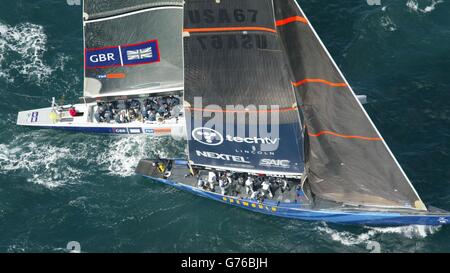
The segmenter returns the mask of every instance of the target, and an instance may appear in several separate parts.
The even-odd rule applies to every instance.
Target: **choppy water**
[[[183,155],[184,146],[169,139],[152,140],[145,137],[126,138],[64,133],[46,130],[39,131],[16,127],[16,111],[47,106],[51,97],[64,97],[66,101],[76,101],[82,88],[82,48],[81,7],[68,5],[65,0],[0,0],[0,145],[0,252],[64,252],[68,241],[79,241],[84,252],[185,252],[254,252],[258,251],[289,252],[369,252],[366,246],[378,241],[383,252],[450,252],[450,227],[431,227],[375,228],[342,226],[303,222],[264,216],[199,198],[133,175],[134,168],[140,158],[153,155],[156,149],[164,155]],[[450,0],[381,0],[382,6],[369,6],[366,0],[304,0],[300,3],[338,63],[358,93],[368,95],[371,101],[367,109],[426,203],[450,210],[450,78],[448,74],[450,63]]]

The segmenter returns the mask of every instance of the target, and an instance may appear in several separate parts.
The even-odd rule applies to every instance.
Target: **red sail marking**
[[[328,85],[334,87],[345,87],[349,86],[345,83],[336,83],[330,82],[326,80],[322,79],[306,79],[296,82],[291,83],[296,87],[303,85],[307,83],[320,83]]]
[[[315,134],[313,133],[308,133],[309,136],[314,137],[318,137],[322,135],[332,135],[338,137],[350,139],[359,139],[371,141],[382,141],[382,138],[365,137],[363,136],[347,135],[339,134],[334,132],[328,131],[322,131],[320,132]]]
[[[218,32],[237,31],[262,31],[274,33],[278,32],[274,29],[263,27],[217,27],[215,28],[186,28],[185,27],[184,32],[194,33],[211,32]]]

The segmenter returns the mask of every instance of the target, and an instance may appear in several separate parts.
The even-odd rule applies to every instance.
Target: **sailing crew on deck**
[[[253,194],[254,181],[253,177],[249,176],[248,177],[246,181],[245,180],[246,194]]]
[[[135,109],[139,109],[140,107],[140,102],[136,99],[132,99],[129,104],[129,108]]]
[[[71,117],[75,117],[77,116],[77,112],[75,108],[76,107],[70,107],[68,111],[68,112]]]
[[[150,112],[149,110],[148,119],[150,121],[156,121],[156,112],[155,110],[151,110]]]
[[[108,123],[112,120],[113,115],[112,111],[108,110],[105,110],[104,115],[104,121]]]
[[[134,108],[130,108],[127,113],[128,120],[131,122],[132,121],[136,120],[137,116],[135,111]]]
[[[256,199],[261,196],[262,196],[262,194],[260,190],[254,188],[250,197],[250,199]]]
[[[207,186],[206,184],[207,184],[204,180],[202,176],[199,176],[198,179],[197,183],[197,187],[203,190],[206,190]]]
[[[106,121],[105,120],[104,114],[105,114],[106,109],[102,102],[97,104],[98,105],[97,109],[94,115],[94,117],[98,123]]]
[[[126,116],[126,110],[122,110],[116,115],[115,120],[118,123],[127,123],[128,121],[127,117]]]
[[[290,191],[290,187],[286,179],[281,179],[281,178],[277,180],[278,185],[281,187],[281,192],[284,193],[286,191]]]
[[[265,180],[262,184],[262,191],[261,189],[262,194],[264,197],[268,194],[270,198],[273,198],[273,194],[271,190],[271,186],[268,180]]]
[[[224,173],[219,179],[219,186],[221,190],[221,194],[224,195],[225,195],[232,182],[231,180],[230,173],[226,174]]]

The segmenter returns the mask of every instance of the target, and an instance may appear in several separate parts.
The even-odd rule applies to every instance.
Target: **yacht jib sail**
[[[264,173],[274,173],[299,174],[303,173],[303,145],[299,113],[293,88],[290,82],[291,77],[282,46],[276,30],[272,0],[238,0],[220,1],[202,0],[200,1],[187,1],[185,7],[184,37],[185,63],[185,96],[187,116],[192,116],[188,125],[189,139],[189,159],[196,165],[205,165],[223,168]],[[211,126],[211,117],[219,121]],[[201,106],[196,100],[202,98]]]
[[[427,210],[413,187],[368,116],[345,79],[326,50],[296,2],[292,0],[274,0],[277,29],[283,41],[294,77],[293,85],[298,93],[304,113],[308,148],[305,152],[308,178],[312,190],[317,197],[342,203],[365,206],[388,207],[422,210]]]
[[[162,90],[182,90],[183,84],[182,30],[183,20],[182,1],[145,1],[141,0],[123,1],[85,0],[84,5],[85,78],[84,97],[96,97],[142,93],[149,93]]]

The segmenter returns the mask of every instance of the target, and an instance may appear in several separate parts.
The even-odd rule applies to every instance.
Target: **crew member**
[[[253,177],[249,176],[248,177],[246,181],[245,180],[246,194],[254,193],[253,192],[254,182]]]
[[[77,112],[75,108],[76,107],[70,107],[68,111],[68,112],[71,117],[73,117],[77,116]]]
[[[210,190],[214,192],[215,182],[217,181],[217,177],[215,173],[215,172],[210,171],[208,174],[208,182]]]
[[[219,179],[219,186],[221,190],[221,194],[224,195],[226,194],[226,190],[227,190],[231,183],[231,179],[224,174]]]
[[[262,192],[263,196],[266,196],[268,194],[270,198],[273,198],[273,194],[270,187],[270,183],[266,180],[262,183]]]

